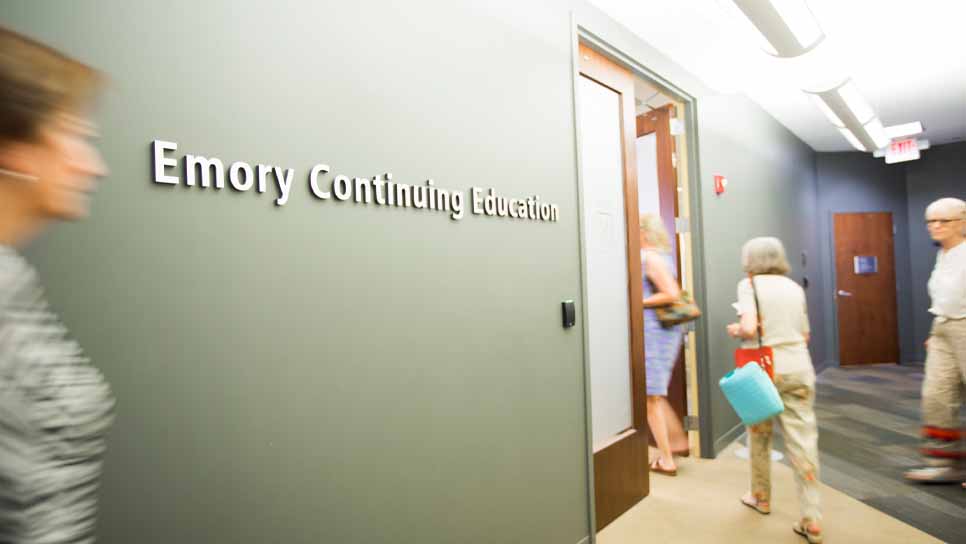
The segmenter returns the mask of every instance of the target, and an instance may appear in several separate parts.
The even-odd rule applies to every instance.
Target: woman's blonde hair
[[[103,79],[100,72],[43,44],[0,26],[0,143],[31,141],[37,136],[38,129],[52,116],[58,113],[79,113],[88,106],[100,89]]]
[[[782,242],[776,237],[757,237],[746,242],[742,248],[742,265],[745,272],[752,275],[767,274],[785,275],[789,272],[790,268]]]
[[[653,247],[663,251],[670,251],[670,237],[659,216],[652,213],[644,213],[640,215],[640,229],[642,241]]]

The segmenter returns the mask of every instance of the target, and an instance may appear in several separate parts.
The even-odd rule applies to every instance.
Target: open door
[[[674,103],[669,103],[636,116],[636,144],[640,201],[640,213],[649,212],[659,216],[666,230],[672,235],[671,257],[676,266],[676,274],[682,287],[686,287],[684,280],[682,250],[677,230],[677,219],[680,215],[679,204],[679,184],[676,169],[676,158],[675,139],[671,132],[671,124],[676,115]],[[668,391],[668,400],[683,428],[688,412],[687,387],[685,373],[685,350],[681,349],[675,363]],[[653,437],[649,435],[649,444],[656,447]]]
[[[635,148],[635,114],[633,77],[629,71],[581,43],[579,50],[579,77],[578,86],[582,196],[582,225],[585,243],[583,254],[586,273],[587,337],[590,369],[596,528],[600,530],[647,495],[648,485],[642,297]]]

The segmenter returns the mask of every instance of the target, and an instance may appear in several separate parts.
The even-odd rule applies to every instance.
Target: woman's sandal
[[[740,499],[741,503],[753,509],[759,513],[765,515],[771,514],[770,505],[768,502],[757,500],[752,494],[748,494]]]
[[[806,525],[801,522],[803,521],[798,521],[793,526],[793,531],[803,537],[811,544],[819,544],[823,542],[823,537],[822,533],[812,533],[808,531]]]
[[[650,463],[650,471],[670,476],[676,476],[678,470],[674,469],[666,469],[661,466],[660,462],[661,458],[659,457]]]

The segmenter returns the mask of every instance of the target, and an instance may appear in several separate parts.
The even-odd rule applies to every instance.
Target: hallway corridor
[[[908,483],[902,479],[902,471],[918,464],[917,450],[919,443],[919,408],[922,366],[875,365],[854,369],[828,368],[818,375],[816,411],[820,430],[820,450],[823,482],[866,504],[947,542],[966,542],[966,491],[956,485],[921,485]]]
[[[597,538],[598,544],[629,544],[642,542],[645,537],[650,542],[686,542],[691,544],[733,542],[802,543],[803,539],[790,530],[799,515],[792,470],[785,465],[775,464],[773,468],[773,512],[767,516],[760,515],[739,503],[739,497],[747,490],[749,477],[748,462],[735,456],[734,449],[740,445],[736,442],[713,460],[686,458],[679,461],[679,475],[675,477],[652,476],[651,495],[601,531]],[[822,499],[825,516],[823,523],[828,542],[894,544],[941,542],[932,537],[826,485],[822,485]]]

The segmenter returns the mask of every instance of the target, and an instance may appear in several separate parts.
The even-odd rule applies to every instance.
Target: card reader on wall
[[[575,305],[573,300],[566,300],[562,302],[562,310],[563,328],[569,328],[574,326],[576,318],[575,313]]]

